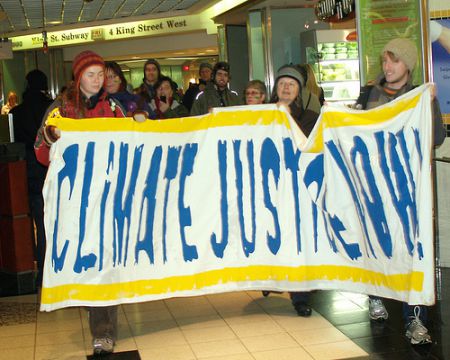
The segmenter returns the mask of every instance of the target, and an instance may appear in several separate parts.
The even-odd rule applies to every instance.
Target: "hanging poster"
[[[360,77],[362,85],[366,84],[371,81],[375,80],[381,71],[380,54],[386,43],[392,39],[400,37],[408,38],[415,42],[418,49],[422,49],[421,42],[421,1],[389,0],[361,0],[356,2],[358,14],[358,36],[360,52],[361,66],[361,70]],[[424,80],[423,73],[422,59],[420,55],[414,73],[414,85],[422,84]]]

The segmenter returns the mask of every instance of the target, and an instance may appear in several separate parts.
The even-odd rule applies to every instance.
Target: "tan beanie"
[[[383,49],[381,54],[383,55],[385,52],[389,52],[393,53],[395,57],[404,62],[410,72],[412,72],[417,63],[418,55],[417,48],[415,44],[409,39],[405,38],[397,38],[388,42]]]

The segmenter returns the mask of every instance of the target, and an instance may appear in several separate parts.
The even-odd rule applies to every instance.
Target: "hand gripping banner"
[[[387,105],[368,111],[359,111],[341,107],[325,107],[310,137],[306,139],[286,111],[274,105],[232,107],[203,116],[138,123],[131,119],[99,118],[78,120],[56,117],[47,120],[61,130],[61,137],[50,149],[51,162],[44,189],[47,244],[41,306],[46,311],[77,305],[100,306],[230,291],[266,289],[282,291],[332,289],[379,295],[417,304],[434,303],[432,204],[432,190],[430,170],[431,130],[430,89],[424,85]]]

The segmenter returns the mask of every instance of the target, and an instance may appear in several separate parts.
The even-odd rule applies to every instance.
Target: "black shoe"
[[[265,297],[269,296],[270,292],[271,291],[262,291],[262,295]]]
[[[311,316],[312,312],[311,306],[304,302],[301,302],[294,304],[294,307],[298,315],[298,316],[307,317]]]

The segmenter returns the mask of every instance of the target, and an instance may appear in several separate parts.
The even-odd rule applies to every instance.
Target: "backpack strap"
[[[121,103],[112,98],[113,97],[108,96],[108,101],[110,105],[111,109],[115,115],[115,117],[126,117],[126,112]]]

